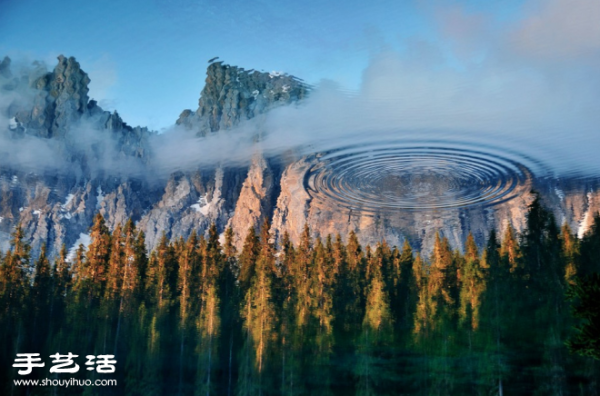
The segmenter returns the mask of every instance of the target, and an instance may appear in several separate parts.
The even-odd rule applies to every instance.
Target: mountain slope
[[[247,229],[268,218],[273,220],[272,232],[276,240],[287,230],[295,242],[306,223],[319,235],[356,231],[362,243],[375,243],[384,238],[399,245],[407,238],[416,247],[428,252],[438,229],[458,248],[471,231],[482,244],[491,228],[502,230],[510,223],[518,230],[524,226],[527,206],[532,200],[531,188],[538,190],[546,204],[553,208],[559,222],[567,221],[574,230],[584,231],[594,212],[600,209],[600,195],[596,185],[546,179],[530,181],[522,186],[516,198],[492,207],[457,208],[440,211],[400,211],[392,213],[367,214],[341,208],[335,204],[313,200],[305,185],[307,173],[316,160],[291,153],[267,158],[256,145],[250,161],[233,164],[216,162],[177,170],[157,176],[155,167],[161,154],[158,139],[177,139],[184,135],[199,140],[222,135],[277,107],[293,105],[309,96],[310,88],[295,77],[277,73],[263,73],[215,62],[208,65],[206,82],[196,111],[184,110],[176,122],[176,133],[160,136],[144,128],[128,126],[116,112],[106,112],[88,97],[89,78],[74,58],[59,56],[57,66],[49,73],[41,64],[14,72],[7,57],[0,64],[0,226],[0,249],[6,250],[11,233],[17,223],[22,224],[36,251],[45,243],[54,255],[64,242],[69,248],[84,240],[96,211],[102,212],[111,228],[131,217],[146,234],[148,247],[155,246],[164,231],[169,238],[186,237],[194,228],[203,234],[214,221],[221,232],[230,225],[239,237],[236,243],[240,248]],[[200,143],[197,156],[206,155]],[[248,137],[260,141],[260,135]],[[176,152],[171,160],[178,162]]]

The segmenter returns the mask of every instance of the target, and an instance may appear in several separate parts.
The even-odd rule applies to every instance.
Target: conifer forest
[[[526,229],[518,234],[510,225],[502,236],[491,230],[486,246],[477,246],[471,234],[462,250],[452,250],[448,240],[438,233],[432,254],[424,258],[407,243],[396,248],[383,241],[373,246],[361,246],[355,233],[316,237],[307,226],[297,245],[285,234],[279,246],[274,245],[267,220],[257,230],[251,227],[240,252],[234,249],[232,229],[219,230],[213,225],[207,234],[171,240],[164,236],[155,250],[146,252],[144,236],[131,221],[110,231],[101,215],[96,215],[89,246],[81,245],[71,259],[65,247],[56,259],[48,257],[45,250],[33,258],[21,227],[15,229],[9,251],[1,253],[0,285],[1,395],[40,394],[219,395],[597,395],[600,389],[600,346],[598,306],[600,258],[600,214],[581,240],[566,225],[561,227],[537,199],[529,206]],[[115,373],[109,375],[82,369],[74,374],[49,374],[48,365],[22,377],[12,365],[17,353],[34,352],[46,357],[54,353],[84,355],[112,354],[117,361]],[[117,387],[14,387],[12,379],[25,378],[117,378]]]

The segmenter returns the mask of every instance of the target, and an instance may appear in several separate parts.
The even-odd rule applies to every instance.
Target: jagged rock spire
[[[8,56],[5,56],[0,64],[0,76],[4,77],[4,78],[8,79],[12,77],[12,74],[10,70],[11,60]]]
[[[208,65],[206,83],[201,93],[198,109],[194,112],[187,110],[183,111],[176,123],[197,131],[198,135],[205,135],[209,132],[215,132],[235,126],[241,121],[249,119],[274,107],[290,103],[304,98],[310,88],[296,77],[277,72],[265,73],[252,70],[247,71],[239,67],[227,65],[222,62],[214,62]]]
[[[46,72],[40,77],[32,79],[31,86],[35,91],[32,107],[23,109],[17,112],[15,118],[30,134],[48,138],[65,136],[71,124],[79,119],[88,112],[88,97],[90,78],[80,67],[79,63],[72,57],[67,58],[61,54],[58,58],[58,63],[52,72]]]

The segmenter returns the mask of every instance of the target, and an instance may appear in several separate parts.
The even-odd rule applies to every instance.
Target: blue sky
[[[408,1],[357,2],[353,1],[262,1],[164,0],[87,2],[68,0],[53,2],[42,0],[5,0],[0,3],[0,52],[17,58],[42,59],[52,67],[58,54],[76,57],[92,78],[91,96],[99,100],[105,108],[118,110],[128,123],[146,125],[157,129],[171,125],[184,108],[196,108],[200,90],[204,84],[206,61],[216,55],[229,63],[248,68],[285,71],[315,84],[323,78],[334,80],[349,89],[358,89],[363,71],[373,55],[387,48],[402,49],[410,38],[437,40],[432,6]],[[515,17],[519,2],[503,2],[503,7],[482,6],[479,2],[465,2],[464,7],[474,10],[484,9],[494,13],[498,18]]]
[[[600,19],[598,0],[431,1],[274,1],[159,0],[86,2],[70,0],[51,2],[44,0],[3,0],[0,4],[0,53],[16,58],[41,59],[53,68],[57,54],[75,56],[92,79],[90,96],[98,100],[104,108],[118,111],[128,123],[158,129],[170,126],[184,108],[196,109],[208,59],[218,55],[224,61],[250,69],[286,71],[316,85],[322,79],[333,80],[346,90],[370,90],[377,85],[383,96],[391,94],[385,88],[395,84],[377,83],[378,77],[394,74],[389,68],[396,68],[411,77],[409,86],[418,92],[416,96],[431,95],[431,81],[443,91],[476,91],[474,98],[494,98],[503,104],[510,103],[515,93],[509,90],[505,97],[495,98],[507,81],[515,87],[533,81],[556,78],[556,86],[545,84],[538,94],[544,96],[563,85],[577,92],[597,86],[596,73],[600,51],[600,33],[595,27]],[[589,95],[577,103],[589,103]]]

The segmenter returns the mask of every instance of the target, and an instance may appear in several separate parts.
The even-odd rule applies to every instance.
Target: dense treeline
[[[187,239],[168,240],[164,235],[156,249],[147,255],[143,233],[130,221],[110,232],[99,214],[90,232],[91,245],[81,246],[70,261],[65,248],[51,265],[44,248],[38,258],[32,258],[21,227],[15,229],[10,250],[1,256],[0,289],[0,381],[2,394],[27,394],[228,395],[383,395],[394,394],[447,395],[533,394],[546,395],[598,395],[600,371],[594,360],[569,353],[565,345],[575,323],[565,291],[582,276],[600,269],[600,215],[582,241],[575,237],[568,226],[558,227],[552,215],[535,200],[529,208],[526,230],[520,236],[509,226],[501,239],[492,231],[486,246],[478,247],[470,234],[462,252],[452,250],[447,239],[438,235],[430,258],[415,254],[407,242],[400,250],[382,242],[373,247],[360,245],[356,235],[314,238],[306,227],[297,246],[285,234],[279,247],[273,245],[267,221],[258,231],[251,227],[241,252],[235,250],[231,228],[225,231],[223,243],[214,225],[204,237],[194,233]],[[116,373],[109,375],[81,370],[76,374],[48,374],[48,367],[34,370],[27,378],[117,378],[118,388],[77,387],[65,389],[12,387],[12,378],[21,378],[11,366],[17,353],[25,352],[87,355],[114,354],[118,362]]]

